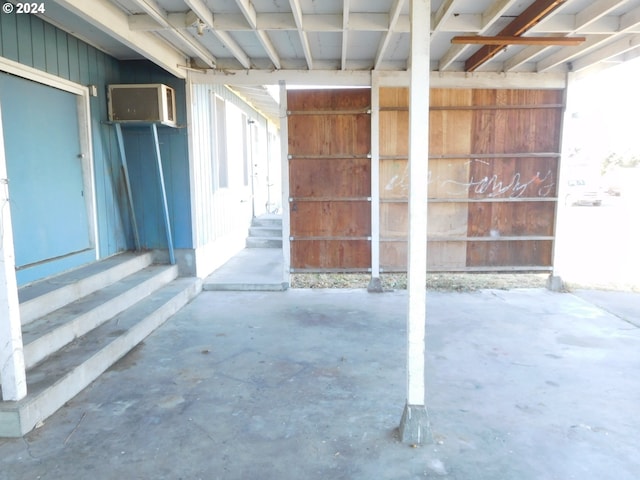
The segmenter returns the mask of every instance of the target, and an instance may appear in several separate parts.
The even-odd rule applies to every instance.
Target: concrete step
[[[254,227],[252,226],[249,230],[249,237],[270,237],[281,238],[282,234],[282,227]]]
[[[285,291],[289,284],[283,281],[283,254],[281,249],[244,249],[205,279],[202,290],[217,291]]]
[[[135,253],[127,252],[39,281],[20,288],[18,293],[19,297],[21,321],[23,326],[72,302],[114,283],[151,264],[153,260],[153,253]]]
[[[252,226],[257,227],[277,227],[282,228],[282,215],[268,214],[266,215],[262,215],[258,217],[253,218],[252,222]]]
[[[282,239],[273,237],[248,237],[246,240],[246,248],[282,248]]]
[[[67,344],[90,331],[114,316],[130,307],[138,301],[178,277],[178,266],[152,265],[130,275],[120,281],[88,295],[28,324],[23,326],[23,337],[25,364],[28,369]]]
[[[201,290],[201,280],[193,278],[178,278],[66,346],[27,372],[28,396],[17,402],[0,402],[0,437],[20,437],[33,429],[81,391],[181,308]]]

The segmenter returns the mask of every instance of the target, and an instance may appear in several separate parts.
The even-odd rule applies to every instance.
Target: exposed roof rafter
[[[599,2],[595,2],[575,16],[573,29],[570,34],[580,33],[584,29],[596,22],[622,4],[626,3],[629,0],[606,0]],[[532,47],[522,51],[517,57],[512,60],[505,63],[504,70],[509,71],[528,61],[544,52],[547,48]],[[568,61],[578,53],[592,49],[595,45],[593,40],[577,52],[570,51],[555,57],[556,60],[547,62],[540,65],[544,70]]]
[[[131,30],[129,24],[128,15],[107,0],[93,0],[90,5],[84,0],[55,0],[57,4],[74,13],[97,29],[102,31],[115,38],[144,57],[148,58],[169,72],[181,78],[186,78],[186,71],[178,66],[186,64],[186,56],[177,49],[151,33]]]
[[[289,0],[290,5],[293,15],[294,19],[299,35],[303,52],[304,54],[308,69],[313,71],[313,60],[307,34],[303,27],[303,17],[301,8],[299,0]]]
[[[343,5],[343,14],[342,37],[342,43],[341,66],[341,70],[346,70],[348,49],[349,24],[350,4],[350,0],[344,0]]]
[[[212,12],[203,0],[184,0],[187,5],[195,14],[212,32],[223,44],[240,63],[243,67],[247,69],[251,67],[251,61],[248,56],[232,37],[226,32],[214,28],[214,17]]]
[[[496,0],[487,11],[482,15],[480,17],[481,24],[478,33],[480,35],[486,33],[503,14],[514,4],[516,0]],[[439,62],[439,70],[445,70],[461,55],[468,49],[468,45],[452,45]]]
[[[215,57],[201,44],[196,40],[187,32],[174,28],[169,20],[167,12],[154,0],[131,0],[138,6],[148,15],[162,27],[166,28],[166,35],[172,43],[177,42],[179,48],[185,48],[194,56],[198,58],[211,68],[215,67],[216,63]]]
[[[388,29],[379,45],[374,62],[374,69],[379,69],[387,49],[396,24],[400,16],[405,0],[394,0],[394,3],[390,12]]]

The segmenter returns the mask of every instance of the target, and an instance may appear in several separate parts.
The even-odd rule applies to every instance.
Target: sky
[[[600,157],[611,152],[623,154],[628,153],[640,154],[640,59],[636,59],[585,77],[570,87],[568,103],[568,117],[565,127],[568,144],[589,151],[592,157]]]

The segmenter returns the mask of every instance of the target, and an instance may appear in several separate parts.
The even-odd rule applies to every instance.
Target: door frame
[[[95,251],[95,259],[99,259],[99,241],[97,215],[97,202],[95,192],[95,178],[91,129],[90,100],[90,91],[89,87],[71,81],[2,57],[0,57],[0,72],[10,74],[76,95],[80,146],[84,194],[89,230],[89,239],[90,245]],[[0,160],[6,164],[4,152],[1,153]]]

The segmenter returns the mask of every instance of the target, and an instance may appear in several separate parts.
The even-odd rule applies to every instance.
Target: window
[[[227,188],[229,183],[228,176],[227,130],[226,125],[226,107],[225,100],[212,93],[212,99],[211,103],[212,109],[212,155],[212,182],[214,191],[220,188]]]

